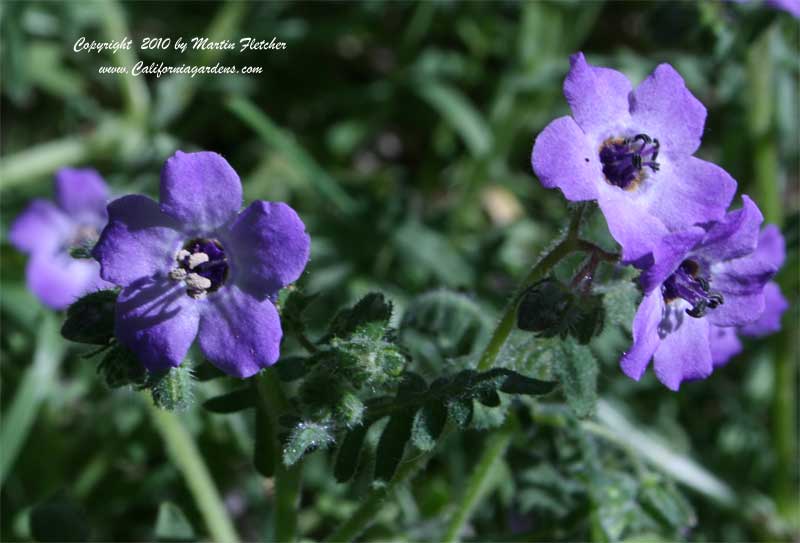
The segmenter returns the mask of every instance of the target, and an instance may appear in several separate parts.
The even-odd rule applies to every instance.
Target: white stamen
[[[195,253],[189,256],[188,264],[190,269],[193,269],[201,264],[209,261],[209,257],[206,253],[201,252]]]
[[[183,249],[178,252],[176,259],[178,262],[182,262],[185,259],[191,256],[191,253],[187,250]]]
[[[203,290],[195,290],[189,289],[188,291],[187,289],[187,294],[192,298],[196,300],[201,300],[206,298],[207,294],[207,292]]]
[[[200,275],[195,273],[190,273],[185,277],[185,282],[188,287],[193,290],[205,290],[209,289],[212,285],[211,280]]]
[[[187,273],[185,269],[181,268],[175,268],[169,271],[169,276],[171,280],[180,281],[186,278]]]

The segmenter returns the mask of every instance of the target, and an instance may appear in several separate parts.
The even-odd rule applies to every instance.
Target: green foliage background
[[[97,167],[117,193],[156,193],[160,167],[174,150],[217,150],[242,176],[246,199],[286,200],[299,212],[312,236],[312,258],[300,286],[320,295],[309,310],[311,330],[322,331],[333,311],[376,289],[394,301],[396,326],[411,302],[425,310],[402,330],[418,372],[428,376],[459,370],[472,350],[464,345],[485,340],[503,304],[535,258],[566,223],[567,207],[559,192],[543,190],[531,172],[529,157],[534,137],[551,119],[569,112],[560,90],[570,54],[582,49],[593,63],[618,68],[638,82],[660,62],[672,63],[710,112],[699,155],[725,167],[787,238],[788,260],[778,279],[792,303],[780,335],[745,342],[745,352],[705,381],[685,384],[677,395],[660,386],[651,374],[634,384],[616,367],[636,293],[619,281],[606,295],[612,329],[593,343],[591,353],[600,363],[596,374],[560,367],[566,392],[530,406],[528,418],[512,433],[510,451],[493,474],[488,495],[471,517],[465,540],[729,541],[786,539],[798,527],[797,418],[798,181],[800,25],[788,15],[754,2],[439,2],[414,3],[5,2],[0,6],[2,81],[0,193],[2,217],[2,393],[0,538],[13,541],[31,538],[32,507],[50,498],[75,537],[106,540],[185,539],[206,534],[201,513],[157,431],[158,419],[133,390],[108,390],[96,374],[97,362],[57,336],[60,322],[24,290],[25,258],[7,244],[8,225],[32,197],[52,197],[52,171],[67,164]],[[483,449],[503,435],[474,429],[450,435],[424,471],[394,494],[363,540],[437,540]],[[251,416],[210,414],[197,404],[181,415],[182,425],[194,436],[243,539],[265,539],[275,523],[273,487],[252,469]],[[368,482],[335,483],[331,450],[307,457],[299,527],[310,540],[323,537],[355,511]],[[72,52],[74,41],[154,37],[267,38],[288,42],[287,51],[249,53],[145,51],[101,55]],[[137,56],[148,62],[264,66],[262,75],[139,78],[98,74],[99,65],[134,65]],[[523,372],[573,346],[516,334],[503,364]],[[237,383],[215,380],[197,386],[199,401],[232,389]],[[466,293],[442,309],[433,290],[443,287]],[[611,250],[601,219],[595,215],[592,231]],[[672,455],[655,461],[663,442]]]

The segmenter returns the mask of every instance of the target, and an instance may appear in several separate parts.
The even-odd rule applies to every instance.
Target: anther
[[[188,259],[188,265],[191,270],[202,264],[209,261],[209,257],[206,253],[201,252],[195,253],[190,255]]]

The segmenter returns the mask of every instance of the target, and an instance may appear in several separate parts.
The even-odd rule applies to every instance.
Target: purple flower
[[[781,319],[789,304],[776,282],[771,281],[764,286],[764,310],[757,319],[739,327],[720,327],[712,326],[710,333],[710,345],[713,364],[717,367],[725,364],[734,356],[740,353],[743,347],[737,336],[762,337],[779,331],[781,327]],[[768,225],[762,230],[754,257],[773,263],[779,268],[783,265],[785,258],[785,242],[778,228],[774,225]]]
[[[184,153],[179,151],[166,161],[161,175],[160,204],[144,196],[132,195],[114,201],[108,207],[109,221],[92,253],[100,263],[102,278],[123,287],[116,306],[115,335],[120,342],[133,350],[149,371],[161,371],[180,365],[196,336],[204,355],[221,370],[231,375],[245,379],[277,361],[282,333],[279,316],[272,302],[280,289],[296,280],[302,273],[309,258],[310,240],[303,223],[294,210],[284,203],[257,201],[241,212],[242,187],[238,176],[224,158],[212,152]]]
[[[661,240],[654,249],[655,262],[641,273],[640,280],[645,294],[633,322],[633,346],[622,357],[621,366],[626,375],[636,380],[640,379],[652,357],[657,378],[670,389],[677,390],[682,381],[705,378],[712,372],[713,366],[709,335],[711,327],[739,326],[756,320],[765,308],[764,286],[776,272],[780,264],[773,256],[756,251],[759,238],[759,229],[763,216],[751,199],[743,195],[743,207],[728,214],[719,222],[670,234]]]
[[[537,138],[532,153],[533,170],[546,188],[559,188],[570,201],[597,200],[614,238],[622,247],[623,261],[632,262],[648,255],[657,241],[669,233],[692,225],[722,219],[736,189],[736,183],[725,171],[715,165],[692,156],[700,145],[706,114],[705,108],[689,91],[680,75],[669,64],[662,64],[634,90],[626,77],[616,70],[589,65],[581,52],[570,58],[571,68],[564,82],[564,92],[573,114],[553,120]]]
[[[109,196],[108,188],[99,174],[93,169],[73,169],[65,168],[58,171],[55,176],[56,203],[41,199],[34,200],[12,224],[9,235],[10,241],[17,249],[30,255],[26,270],[27,286],[44,304],[53,309],[64,309],[78,298],[92,291],[110,286],[101,279],[97,262],[90,259],[77,259],[70,256],[70,249],[77,247],[89,248],[95,242],[107,219],[105,207]]]

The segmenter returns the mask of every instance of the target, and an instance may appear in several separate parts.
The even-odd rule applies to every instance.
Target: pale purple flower
[[[42,199],[35,199],[10,226],[9,241],[19,250],[30,255],[26,269],[27,286],[42,303],[53,309],[64,309],[78,298],[92,291],[110,286],[100,276],[98,263],[90,259],[75,259],[70,254],[70,250],[77,247],[90,248],[97,238],[107,219],[106,208],[109,192],[105,183],[96,170],[63,168],[55,174],[55,203]]]
[[[223,371],[236,377],[245,378],[278,361],[282,331],[279,317],[273,302],[279,290],[297,279],[303,271],[309,258],[310,240],[303,223],[294,210],[285,203],[257,201],[242,211],[242,187],[238,176],[224,158],[213,152],[184,153],[179,151],[166,161],[161,175],[160,204],[144,196],[132,195],[115,200],[108,207],[109,221],[92,253],[100,263],[103,278],[123,287],[117,302],[115,332],[118,341],[132,349],[149,371],[162,371],[181,363],[196,337],[206,358]]]
[[[719,222],[666,235],[654,248],[654,263],[642,272],[640,279],[645,294],[633,322],[633,346],[622,357],[621,366],[626,375],[636,380],[640,379],[652,358],[657,378],[670,389],[677,390],[683,380],[704,379],[713,371],[709,334],[712,326],[725,327],[740,326],[753,321],[761,315],[765,305],[764,286],[779,268],[779,262],[774,258],[756,251],[763,216],[751,199],[743,195],[743,207],[728,214]]]
[[[715,367],[723,365],[733,357],[741,352],[742,346],[738,336],[761,337],[777,332],[781,329],[781,319],[784,312],[788,309],[789,303],[783,295],[777,282],[771,281],[764,286],[764,309],[760,316],[755,320],[739,327],[720,327],[712,326],[710,332],[710,343],[712,360]],[[758,246],[753,257],[777,264],[778,269],[783,265],[785,258],[785,242],[778,228],[774,225],[767,225],[760,234]]]
[[[581,52],[570,58],[571,68],[564,82],[564,93],[573,114],[553,120],[536,139],[532,154],[533,169],[545,187],[560,189],[569,201],[597,200],[614,238],[622,247],[623,262],[634,262],[648,255],[659,240],[669,233],[692,225],[722,219],[736,189],[736,183],[722,168],[692,156],[700,145],[707,110],[688,90],[681,76],[669,64],[661,64],[634,91],[629,80],[620,72],[588,64]]]

